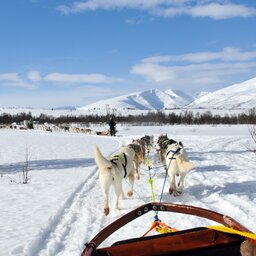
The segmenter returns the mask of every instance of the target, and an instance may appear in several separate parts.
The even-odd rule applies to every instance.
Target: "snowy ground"
[[[256,156],[247,150],[253,146],[247,126],[180,126],[136,127],[118,127],[118,137],[109,137],[59,132],[52,133],[39,131],[5,130],[0,130],[0,221],[0,249],[1,255],[48,255],[80,255],[84,243],[89,241],[100,230],[114,220],[131,210],[150,201],[151,195],[148,183],[148,174],[145,166],[141,171],[142,177],[135,185],[135,192],[134,197],[120,201],[121,211],[111,209],[110,215],[105,217],[103,213],[103,199],[98,178],[98,171],[95,165],[92,152],[93,144],[97,144],[106,156],[114,152],[119,146],[129,144],[133,138],[138,138],[146,134],[157,136],[167,132],[169,137],[183,142],[195,167],[186,177],[184,193],[176,198],[168,194],[168,183],[165,187],[163,201],[168,202],[186,204],[207,208],[233,217],[252,231],[256,232],[255,222],[256,218],[256,177],[255,166]],[[140,236],[148,230],[153,219],[153,212],[136,220],[110,237],[102,246],[108,245],[115,241],[130,237]],[[178,229],[209,225],[209,221],[199,218],[175,214],[159,213],[159,217],[166,223]],[[157,168],[154,179],[155,197],[159,200],[164,177],[164,168]],[[21,173],[26,156],[26,148],[29,156],[30,180],[28,185],[18,184],[21,178]],[[155,151],[151,150],[149,157],[154,160],[155,166],[159,166]],[[113,200],[114,194],[111,190],[111,207],[113,207]],[[128,189],[128,184],[123,182],[124,190]],[[10,181],[14,179],[17,183]]]

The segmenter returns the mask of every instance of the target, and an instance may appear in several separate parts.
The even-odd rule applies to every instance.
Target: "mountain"
[[[56,110],[68,110],[73,111],[71,110],[76,110],[76,107],[72,106],[65,106],[61,107],[56,107],[51,109]]]
[[[200,91],[202,92],[197,92],[197,93],[193,95],[195,99],[197,99],[209,94],[211,92],[205,91]]]
[[[99,101],[89,105],[82,107],[78,108],[78,110],[99,109],[105,109],[107,105],[110,109],[129,109],[144,110],[167,109],[180,108],[185,106],[194,100],[194,98],[180,91],[172,90],[162,91],[158,89],[153,89],[151,90],[143,91],[117,97]]]
[[[252,108],[256,106],[256,77],[239,84],[235,84],[227,87],[205,95],[197,99],[186,107],[200,109],[198,108],[217,109],[225,109],[229,110],[234,109],[248,109]]]

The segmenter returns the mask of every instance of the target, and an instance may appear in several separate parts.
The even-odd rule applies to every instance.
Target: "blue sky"
[[[84,106],[95,101],[134,92],[157,88],[161,90],[176,89],[192,94],[202,91],[213,91],[252,78],[256,76],[256,0],[248,0],[105,0],[1,0],[0,5],[0,107],[21,107],[48,108],[64,106]]]

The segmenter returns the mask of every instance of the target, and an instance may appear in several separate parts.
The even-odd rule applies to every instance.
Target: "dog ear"
[[[180,141],[179,140],[179,144],[182,148],[183,147],[183,143]]]

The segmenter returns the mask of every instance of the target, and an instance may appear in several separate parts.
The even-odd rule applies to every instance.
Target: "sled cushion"
[[[110,255],[115,256],[119,255],[120,256],[156,256],[175,255],[186,256],[190,255],[197,256],[229,256],[240,256],[240,246],[244,239],[244,238],[237,235],[226,234],[218,231],[210,230],[206,228],[193,228],[195,229],[186,230],[160,235],[131,239],[117,242],[109,247],[97,249],[95,255],[100,256]]]

